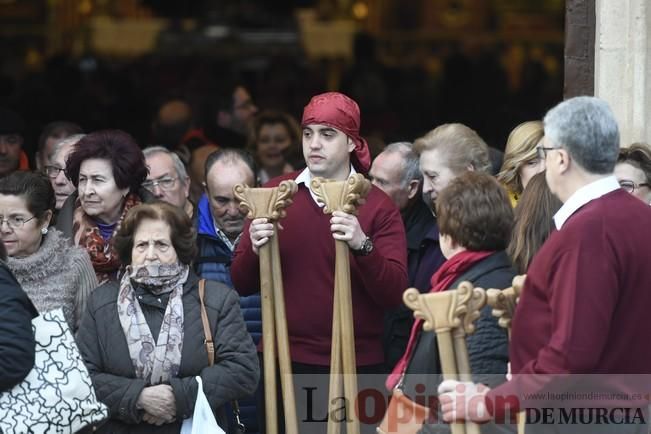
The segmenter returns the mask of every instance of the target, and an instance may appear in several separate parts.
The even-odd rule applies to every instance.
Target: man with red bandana
[[[359,134],[360,118],[358,105],[342,93],[330,92],[313,97],[302,114],[303,152],[307,168],[301,172],[295,172],[271,180],[266,186],[272,187],[287,179],[295,180],[299,188],[281,224],[284,229],[274,233],[273,226],[264,219],[255,219],[246,227],[236,251],[231,270],[234,286],[243,296],[259,290],[258,248],[268,242],[270,237],[277,236],[279,240],[293,374],[326,377],[329,372],[332,331],[335,246],[334,240],[344,240],[350,248],[351,288],[358,374],[380,374],[384,372],[382,338],[384,312],[399,305],[407,283],[406,256],[406,239],[399,211],[388,196],[375,186],[370,191],[357,216],[341,212],[327,215],[308,189],[313,176],[345,181],[352,173],[368,173],[371,161],[367,143]],[[308,424],[300,432],[325,432],[324,416],[327,406],[299,409],[299,420]],[[299,387],[297,401],[316,398]],[[315,394],[327,393],[327,382]]]

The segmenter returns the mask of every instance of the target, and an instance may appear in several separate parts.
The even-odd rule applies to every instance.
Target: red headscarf
[[[304,126],[312,124],[322,124],[327,125],[343,132],[355,143],[355,148],[351,155],[351,162],[357,171],[363,173],[367,173],[370,168],[371,162],[371,157],[367,142],[359,135],[360,123],[360,111],[357,103],[346,95],[336,92],[329,92],[314,96],[309,103],[304,109],[301,125]]]

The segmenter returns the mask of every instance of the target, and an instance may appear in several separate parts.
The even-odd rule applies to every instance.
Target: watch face
[[[366,238],[362,246],[362,252],[363,250],[364,254],[368,254],[372,251],[373,247],[373,246],[372,242],[370,238]]]

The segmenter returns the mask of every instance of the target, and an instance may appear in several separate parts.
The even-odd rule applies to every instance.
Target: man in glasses
[[[622,189],[614,174],[619,152],[620,136],[614,115],[606,102],[595,97],[579,97],[566,100],[549,111],[544,119],[545,139],[539,150],[545,158],[547,185],[564,204],[553,217],[555,228],[530,265],[512,325],[510,360],[513,379],[492,390],[470,383],[444,382],[439,389],[445,421],[468,419],[478,422],[504,418],[506,401],[512,410],[529,409],[528,419],[536,419],[535,414],[545,407],[546,421],[559,421],[560,410],[567,412],[577,408],[621,408],[634,417],[627,418],[615,429],[601,424],[602,420],[585,419],[571,428],[557,430],[548,426],[527,426],[526,432],[619,433],[648,432],[648,392],[651,388],[651,358],[649,308],[651,304],[651,275],[648,264],[651,251],[651,208]],[[570,403],[557,399],[526,398],[542,390],[553,390],[558,395],[569,392],[577,396],[589,396]],[[600,393],[603,399],[580,394],[587,390]],[[616,374],[636,374],[624,378]]]
[[[145,189],[149,190],[157,199],[162,200],[183,209],[189,217],[193,217],[194,207],[192,203],[189,199],[190,185],[190,179],[183,163],[180,159],[177,154],[161,146],[156,146],[147,148],[143,151],[149,171],[148,177],[142,185]]]
[[[75,188],[71,181],[67,177],[65,172],[66,166],[66,160],[79,140],[85,136],[85,134],[76,134],[65,138],[55,143],[52,154],[48,162],[44,167],[45,172],[49,178],[55,193],[56,202],[55,207],[57,211],[61,209],[68,196],[74,192]]]

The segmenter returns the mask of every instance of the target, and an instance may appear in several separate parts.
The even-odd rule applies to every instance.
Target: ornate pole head
[[[237,184],[233,190],[235,196],[240,202],[240,208],[244,210],[248,211],[247,217],[251,219],[260,218],[266,218],[272,221],[277,221],[287,215],[285,210],[292,202],[292,198],[299,188],[293,180],[284,180],[277,187],[269,188],[251,188],[243,184]]]
[[[351,214],[357,214],[358,207],[362,205],[371,188],[371,183],[362,174],[353,174],[345,181],[341,181],[327,180],[319,177],[313,178],[310,184],[310,188],[319,201],[324,204],[324,213],[330,214],[335,211],[342,211]]]
[[[517,301],[517,295],[512,286],[503,290],[495,289],[487,289],[487,302],[492,308],[492,315],[498,319],[498,324],[504,328],[510,328]]]

